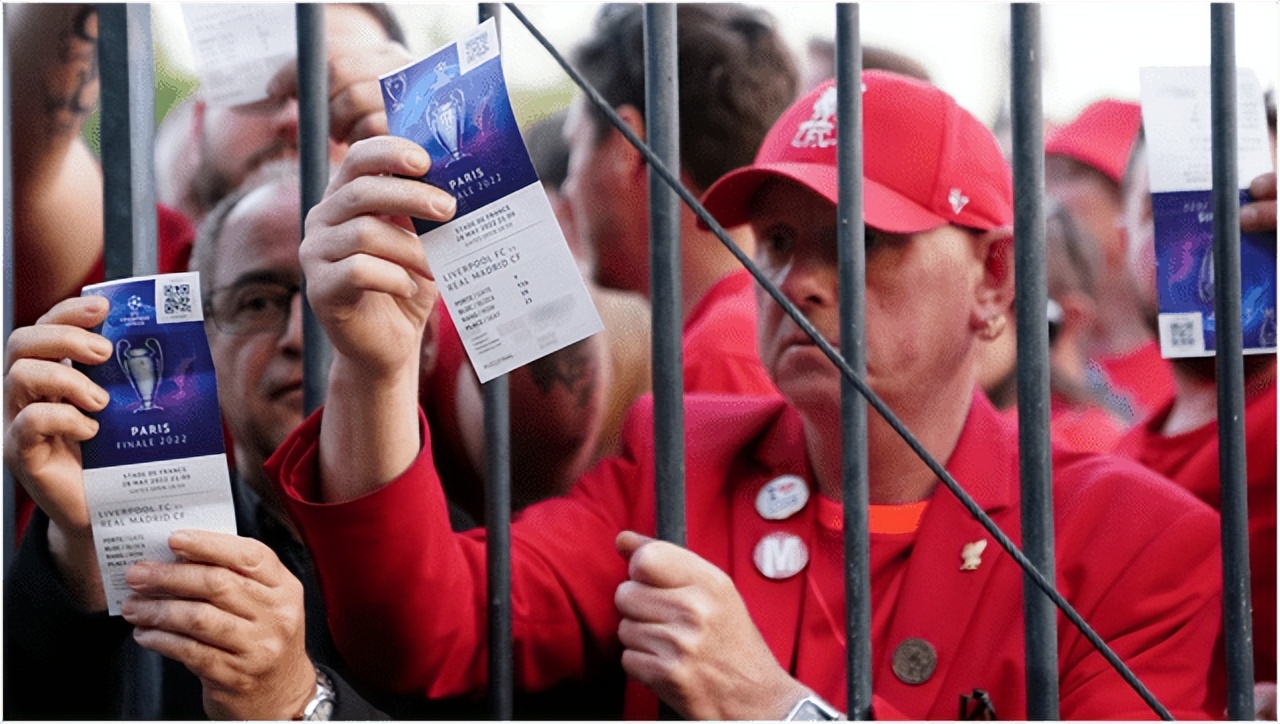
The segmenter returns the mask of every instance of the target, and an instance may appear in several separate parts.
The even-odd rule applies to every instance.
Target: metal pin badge
[[[892,669],[895,675],[903,682],[910,685],[919,685],[928,680],[933,674],[937,665],[937,656],[934,647],[924,639],[918,638],[908,638],[901,642],[896,649],[892,658]]]
[[[970,571],[977,570],[982,563],[981,556],[988,543],[986,539],[982,539],[965,544],[962,549],[961,554],[962,560],[961,571]]]
[[[798,476],[789,474],[777,477],[765,485],[757,494],[755,505],[758,513],[767,520],[783,520],[801,510],[809,499],[808,487],[804,480]]]
[[[760,573],[769,579],[781,580],[791,577],[803,569],[808,563],[807,547],[801,538],[793,534],[780,532],[767,535],[758,542],[753,552],[753,560]]]

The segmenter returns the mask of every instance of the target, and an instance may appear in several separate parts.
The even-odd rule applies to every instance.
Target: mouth
[[[269,395],[272,400],[280,400],[289,396],[302,393],[303,389],[303,384],[301,379],[297,379],[281,384],[271,388]]]

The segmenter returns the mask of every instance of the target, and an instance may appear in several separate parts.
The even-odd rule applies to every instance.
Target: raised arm
[[[425,150],[408,140],[381,136],[354,144],[321,202],[308,216],[300,256],[308,283],[308,298],[334,346],[334,357],[320,442],[321,495],[325,501],[343,501],[375,491],[407,469],[421,448],[417,414],[419,353],[423,331],[438,294],[421,245],[408,218],[451,219],[457,204],[451,195],[413,179],[426,173],[431,161]]]
[[[28,325],[58,301],[75,294],[102,254],[102,175],[96,160],[80,135],[84,120],[98,103],[97,16],[93,5],[15,4],[5,6],[6,34],[10,49],[9,76],[11,84],[11,150],[13,166],[13,204],[16,325]]]

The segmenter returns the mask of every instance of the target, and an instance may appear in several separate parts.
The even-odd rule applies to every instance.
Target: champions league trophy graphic
[[[391,111],[394,113],[403,110],[405,94],[407,89],[407,81],[404,73],[400,73],[383,81],[384,88],[388,96],[392,101]]]
[[[1203,257],[1198,276],[1197,291],[1201,302],[1209,304],[1214,302],[1214,280],[1213,249],[1209,248]]]
[[[120,339],[116,346],[117,361],[139,398],[141,404],[134,412],[162,410],[154,401],[163,371],[163,353],[156,338],[146,338],[143,347],[134,347],[125,339]]]
[[[465,98],[460,88],[455,88],[446,93],[439,95],[433,99],[427,111],[427,122],[436,140],[449,154],[449,158],[444,161],[446,166],[463,158],[467,155],[460,150],[463,143],[463,133],[466,119]]]

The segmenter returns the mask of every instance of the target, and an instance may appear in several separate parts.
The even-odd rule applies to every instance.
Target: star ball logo
[[[126,303],[130,313],[120,321],[126,326],[131,327],[145,325],[151,320],[151,316],[146,313],[150,308],[142,299],[139,295],[134,294],[129,297]]]

